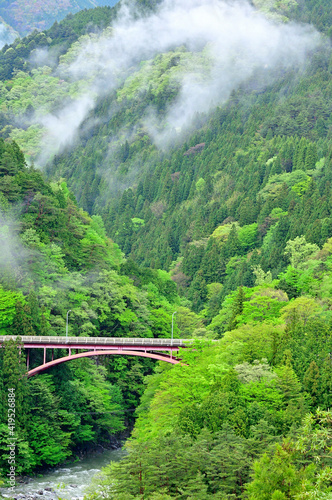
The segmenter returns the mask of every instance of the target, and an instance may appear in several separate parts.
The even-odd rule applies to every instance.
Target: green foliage
[[[243,251],[247,251],[254,247],[256,243],[257,237],[257,223],[253,223],[255,224],[248,225],[241,228],[238,233],[238,238]]]
[[[29,439],[29,445],[33,451],[34,457],[34,465],[55,465],[64,461],[67,456],[71,454],[68,446],[71,433],[65,432],[61,429],[61,421],[59,413],[59,403],[58,398],[54,395],[55,388],[50,375],[44,375],[29,382],[29,408],[34,414],[34,418],[27,423],[27,432]]]
[[[289,259],[292,267],[297,268],[301,265],[300,264],[317,253],[319,249],[318,245],[307,243],[305,238],[303,235],[302,237],[298,237],[293,240],[289,240],[285,248],[285,254],[289,256]]]
[[[23,295],[19,292],[14,292],[9,290],[5,290],[0,286],[0,325],[1,331],[5,334],[6,330],[13,322],[16,312],[16,305],[19,301],[24,300]]]
[[[271,284],[270,283],[272,282],[272,276],[270,271],[269,270],[266,274],[261,267],[262,266],[256,266],[258,267],[253,266],[252,271],[253,269],[253,273],[256,277],[255,285]]]
[[[195,116],[191,128],[158,149],[145,124],[156,119],[164,138],[170,131],[164,116],[179,94],[179,75],[192,70],[202,84],[210,68],[209,46],[193,52],[182,46],[142,62],[120,77],[118,90],[97,101],[88,122],[83,123],[72,149],[50,159],[47,170],[51,183],[37,170],[27,166],[15,138],[31,160],[45,153],[41,142],[44,132],[40,124],[49,112],[56,113],[66,97],[71,105],[85,92],[89,81],[74,82],[66,71],[83,44],[103,40],[117,11],[105,8],[70,16],[44,33],[36,32],[0,52],[0,129],[0,206],[1,212],[0,327],[2,333],[64,335],[66,314],[69,309],[69,336],[170,337],[172,315],[176,310],[174,333],[185,338],[203,338],[181,352],[182,363],[172,368],[160,365],[153,375],[153,361],[114,357],[75,361],[25,383],[23,354],[15,344],[1,350],[1,413],[8,384],[16,386],[21,415],[18,442],[20,472],[57,464],[92,442],[108,443],[109,436],[135,424],[127,459],[104,470],[90,498],[136,499],[181,498],[186,499],[295,498],[327,498],[331,493],[330,453],[331,337],[332,257],[331,152],[331,52],[328,46],[312,55],[302,72],[284,71],[261,87],[257,76],[234,91],[227,102],[203,116]],[[329,36],[331,8],[327,0],[257,2],[256,6],[275,19],[309,21]],[[59,54],[53,68],[32,68],[29,63],[40,46]],[[5,467],[6,428],[0,423],[1,467]],[[41,363],[41,354],[33,351],[30,358],[31,368]],[[138,6],[147,13],[157,2],[140,1]]]
[[[304,171],[300,170],[296,170],[289,173],[285,173],[272,176],[261,192],[258,194],[264,199],[272,198],[277,197],[279,192],[283,189],[283,185],[286,184],[286,186],[291,187],[294,192],[297,192],[297,194],[305,192],[304,186],[307,186],[308,181],[310,181],[310,177],[308,177]]]
[[[22,39],[31,45],[31,41],[39,43],[46,42],[47,38],[44,33],[39,33],[39,31],[49,27],[56,21],[59,21],[67,16],[63,26],[70,25],[76,29],[85,20],[87,23],[89,18],[96,23],[100,17],[104,17],[104,21],[112,15],[110,7],[116,4],[116,0],[109,0],[93,2],[89,0],[78,0],[76,3],[71,1],[68,2],[58,3],[51,0],[47,0],[43,3],[30,5],[23,2],[14,3],[9,0],[4,0],[1,5],[0,10],[1,16],[22,35],[33,31],[33,36],[29,39]],[[74,19],[72,13],[75,13],[82,9],[92,8],[98,5],[107,5],[107,7],[97,9],[96,13],[92,14],[88,17],[82,13]],[[17,45],[21,56],[24,45],[20,39]]]
[[[0,141],[0,160],[3,176],[12,182],[0,184],[7,210],[1,221],[2,254],[0,264],[0,325],[2,334],[25,335],[65,335],[66,313],[69,309],[69,335],[135,337],[170,336],[171,312],[179,301],[175,285],[165,270],[145,270],[126,262],[118,246],[107,236],[102,218],[97,215],[90,216],[78,207],[64,180],[48,183],[40,172],[26,166],[23,155],[14,143]],[[18,473],[25,473],[41,467],[54,466],[64,461],[82,447],[97,443],[108,444],[111,435],[117,435],[133,423],[133,409],[138,406],[143,390],[143,378],[151,372],[154,363],[149,360],[117,359],[102,358],[98,364],[93,360],[85,359],[54,368],[50,373],[33,378],[27,383],[25,361],[21,346],[10,341],[0,352],[0,445],[2,452],[0,466],[5,472],[9,466],[6,457],[6,392],[10,386],[16,390]],[[32,349],[29,357],[30,369],[42,363],[42,353]],[[16,210],[17,203],[23,206],[23,210]]]
[[[331,439],[331,412],[323,412],[318,410],[316,414],[311,414],[307,416],[296,440],[284,440],[282,445],[278,445],[272,455],[264,454],[254,465],[253,481],[247,486],[248,498],[262,500],[288,498],[292,499],[317,498],[328,498],[331,491],[331,463],[332,457],[330,453],[325,454],[326,447]],[[318,456],[322,453],[326,458],[323,464],[318,464],[318,461],[312,461],[312,452]]]
[[[112,464],[95,480],[87,498],[98,498],[101,494],[106,498],[139,497],[143,495],[150,499],[162,491],[165,498],[233,498],[241,498],[246,494],[251,498],[299,498],[304,498],[318,491],[323,495],[329,491],[329,463],[332,459],[329,449],[331,435],[329,431],[331,416],[329,412],[317,411],[316,416],[308,414],[300,428],[305,412],[305,395],[289,360],[274,370],[266,361],[236,364],[235,371],[229,367],[236,362],[236,358],[228,353],[228,345],[234,350],[235,342],[229,344],[223,340],[186,359],[189,366],[184,365],[162,370],[148,379],[146,393],[142,400],[142,405],[132,439],[126,444],[130,454],[119,463]],[[296,439],[282,437],[295,426],[299,427]],[[324,459],[324,470],[322,475],[319,464]],[[243,343],[238,350],[239,355],[243,350]]]

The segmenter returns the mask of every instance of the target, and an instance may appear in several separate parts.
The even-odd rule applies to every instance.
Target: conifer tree
[[[42,311],[40,323],[40,328],[39,332],[41,336],[47,336],[49,331],[49,326],[45,315],[45,311]]]
[[[20,338],[4,342],[1,354],[2,354],[2,368],[1,372],[2,380],[2,401],[5,402],[8,395],[9,390],[15,394],[15,422],[19,429],[23,431],[27,413],[25,406],[27,391],[26,365],[22,342]]]
[[[243,306],[245,298],[245,297],[242,285],[239,289],[238,293],[236,296],[233,307],[232,314],[230,321],[227,327],[227,330],[231,330],[235,329],[238,323],[237,318],[238,316],[242,314],[243,310]]]
[[[238,237],[237,229],[235,225],[236,224],[233,224],[227,240],[225,251],[228,258],[230,258],[236,255],[240,252],[240,243]]]
[[[316,163],[318,159],[317,154],[317,148],[315,144],[309,144],[306,151],[305,158],[305,170],[310,170],[315,168]]]
[[[35,334],[39,333],[40,326],[39,307],[37,297],[34,291],[30,291],[29,295],[28,296],[28,306],[30,309],[31,323],[32,327],[34,330]]]
[[[208,493],[208,487],[204,481],[204,476],[199,471],[196,476],[190,479],[189,480],[186,486],[183,490],[180,490],[182,495],[193,500],[206,500],[210,498],[210,496]]]
[[[24,336],[28,335],[32,337],[35,333],[32,325],[31,312],[30,308],[28,304],[23,305],[21,301],[16,302],[16,314],[13,321],[12,328],[12,335]]]
[[[295,154],[293,170],[304,170],[305,168],[305,158],[307,146],[307,142],[305,138],[303,137],[302,137],[296,149]]]
[[[306,390],[311,396],[313,404],[315,404],[319,397],[320,381],[320,376],[319,369],[315,361],[312,361],[305,374],[303,381],[303,385]]]
[[[330,353],[325,359],[321,372],[321,392],[320,401],[323,409],[327,409],[331,408],[332,381],[332,358]]]

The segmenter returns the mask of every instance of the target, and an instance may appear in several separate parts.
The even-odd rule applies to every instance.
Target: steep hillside
[[[180,301],[174,284],[166,273],[159,271],[141,272],[134,286],[122,252],[107,236],[100,216],[90,216],[79,207],[63,179],[52,183],[47,182],[40,172],[26,165],[24,157],[16,144],[0,139],[0,335],[64,335],[66,328],[66,314],[69,309],[69,336],[169,337],[172,311]],[[17,412],[16,429],[17,449],[16,474],[27,473],[37,468],[59,464],[79,450],[101,443],[107,444],[112,437],[132,425],[133,412],[143,391],[143,377],[152,372],[154,363],[150,360],[104,359],[99,366],[89,359],[58,367],[27,382],[25,378],[25,363],[18,362],[19,352],[15,343],[8,343],[0,353],[0,472],[9,470],[6,455],[8,429],[6,401],[9,387],[16,390]],[[36,350],[30,354],[30,367],[41,364],[41,353]]]
[[[167,127],[167,119],[176,124],[172,111],[183,104],[177,101],[180,84],[177,76],[185,68],[190,72],[193,67],[203,72],[208,70],[209,62],[204,53],[189,53],[183,48],[158,56],[143,65],[113,94],[103,99],[83,123],[81,138],[77,139],[74,151],[58,157],[48,168],[52,175],[63,175],[68,179],[83,207],[91,212],[102,213],[109,233],[134,260],[146,266],[172,268],[173,277],[198,310],[203,307],[207,294],[206,286],[216,281],[223,284],[222,297],[240,285],[254,285],[253,266],[259,266],[275,278],[288,266],[289,260],[284,253],[286,242],[304,234],[308,242],[322,246],[331,234],[329,200],[331,160],[329,146],[331,138],[331,52],[327,44],[309,58],[306,67],[268,76],[257,73],[234,89],[228,102],[214,111],[193,116],[190,126],[180,138]],[[190,98],[181,111],[191,113]],[[99,122],[89,129],[89,121],[98,116]]]
[[[41,2],[36,2],[21,0],[2,0],[0,3],[0,14],[8,24],[18,32],[22,36],[26,35],[34,30],[43,30],[49,28],[55,21],[59,21],[69,14],[73,14],[83,9],[90,9],[99,6],[107,6],[112,7],[118,2],[116,0],[44,0]]]
[[[4,45],[8,45],[12,43],[19,35],[0,17],[0,50]]]
[[[2,135],[17,140],[27,156],[41,166],[46,164],[49,176],[66,178],[80,205],[90,213],[102,215],[108,233],[128,256],[141,265],[172,270],[173,279],[198,312],[204,308],[208,286],[215,282],[223,284],[218,301],[240,285],[253,286],[255,279],[254,268],[258,266],[276,278],[290,264],[284,249],[288,241],[303,235],[307,242],[321,247],[332,234],[330,221],[331,117],[331,51],[328,38],[301,25],[286,24],[287,19],[311,21],[327,34],[331,10],[324,2],[255,3],[268,16],[259,15],[248,5],[237,7],[219,3],[219,19],[213,24],[211,2],[207,0],[184,9],[186,3],[167,3],[141,19],[120,8],[107,10],[112,27],[97,34],[92,32],[82,35],[89,11],[80,13],[43,33],[33,36],[3,53],[5,73],[11,74],[21,50],[29,55],[29,64],[21,57],[21,70],[9,81],[4,79],[1,92]],[[90,13],[95,22],[105,22],[99,8]],[[243,29],[229,30],[223,16],[235,24]],[[66,49],[54,55],[63,39]],[[180,33],[174,19],[182,20]],[[227,43],[227,50],[218,49]],[[158,38],[161,29],[165,34]]]
[[[125,359],[75,363],[41,376],[25,385],[17,347],[9,344],[0,354],[0,439],[2,475],[6,469],[5,393],[14,383],[18,397],[18,473],[60,463],[80,448],[109,440],[111,435],[136,422],[127,459],[106,469],[86,497],[90,499],[205,500],[299,500],[331,497],[331,478],[332,298],[332,101],[331,6],[329,0],[228,2],[209,0],[141,1],[131,10],[122,4],[76,13],[42,33],[33,33],[0,52],[0,242],[0,333],[29,333],[61,335],[70,308],[70,335],[169,336],[173,317],[176,336],[196,338],[194,349],[180,353],[185,364],[173,368]]]

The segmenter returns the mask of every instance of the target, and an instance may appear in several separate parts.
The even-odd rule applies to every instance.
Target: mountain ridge
[[[329,0],[254,2],[268,10],[263,14],[249,3],[179,0],[155,7],[156,2],[140,1],[144,15],[121,6],[83,11],[54,24],[48,31],[28,35],[0,52],[0,331],[28,335],[63,335],[68,323],[69,335],[192,338],[195,346],[180,353],[183,362],[175,367],[119,356],[66,363],[25,383],[23,353],[14,342],[0,350],[0,468],[4,477],[7,471],[8,389],[15,387],[17,398],[17,473],[27,473],[58,464],[92,443],[108,444],[111,434],[134,428],[125,459],[104,469],[86,495],[86,499],[164,500],[179,499],[294,500],[331,496],[331,424],[330,398],[332,387],[332,60],[329,19],[332,11]],[[41,364],[43,353],[30,352],[30,366]],[[32,165],[27,166],[21,147]]]
[[[104,50],[113,54],[112,27],[103,32],[84,34],[83,24],[77,23],[103,12],[97,9],[78,14],[43,33],[27,38],[26,49],[40,37],[40,48],[46,42],[50,51],[61,38],[62,30],[67,35],[70,48],[59,56],[53,68],[21,66],[25,70],[3,86],[2,101],[4,134],[18,141],[32,160],[44,153],[46,159],[54,154],[42,140],[46,125],[51,131],[60,128],[62,103],[69,98],[67,121],[75,132],[71,144],[49,161],[47,171],[50,176],[66,178],[83,208],[91,213],[102,214],[108,232],[126,254],[142,265],[172,270],[174,279],[189,298],[197,295],[196,311],[203,307],[207,284],[220,280],[224,282],[223,296],[241,284],[253,285],[255,278],[251,267],[259,265],[275,277],[285,270],[288,260],[281,254],[288,238],[286,233],[280,246],[271,251],[264,242],[268,227],[288,222],[289,239],[299,236],[288,208],[289,204],[301,205],[318,181],[324,185],[321,178],[328,177],[331,122],[330,46],[327,40],[316,49],[309,44],[310,57],[304,67],[271,70],[256,69],[250,77],[235,85],[227,102],[213,110],[194,114],[190,126],[179,136],[166,122],[179,118],[173,118],[181,92],[182,74],[195,74],[194,90],[203,85],[211,69],[211,55],[207,47],[190,51],[184,46],[158,54],[139,63],[135,60],[116,75],[120,82],[116,88],[100,95],[95,102],[85,98],[90,78],[95,78],[98,87],[98,72],[104,63]],[[220,258],[223,243],[212,235],[224,223],[228,229],[235,223],[235,241],[252,224],[257,224],[251,241],[241,246],[238,242]],[[330,233],[325,221],[315,222],[313,212],[311,222],[301,229],[309,242],[323,245]],[[93,70],[85,73],[79,58],[81,53],[91,61]],[[194,291],[197,282],[203,282],[199,297]],[[182,116],[191,105],[190,95],[182,110]],[[302,14],[307,15],[312,2],[306,2]],[[28,121],[20,130],[16,125],[21,118]],[[79,87],[72,71],[81,72]],[[291,175],[292,168],[298,170],[297,184]],[[276,206],[280,186],[282,203]],[[324,160],[324,166],[318,170],[316,163]],[[290,16],[298,17],[300,13],[290,10]],[[78,115],[80,108],[83,112],[80,126]],[[50,141],[63,139],[50,135]],[[129,26],[140,26],[134,19]],[[244,182],[244,175],[249,176],[250,183]],[[109,22],[118,22],[110,15]],[[172,142],[167,143],[169,131]],[[200,205],[197,214],[193,208]],[[121,11],[116,7],[115,16]],[[158,18],[158,14],[146,20]],[[281,215],[275,216],[277,208]]]
[[[74,14],[79,11],[85,9],[94,8],[100,6],[106,6],[113,7],[118,0],[45,0],[42,2],[27,2],[24,0],[2,0],[0,4],[0,14],[10,26],[22,36],[26,35],[35,30],[43,30],[47,29],[56,21],[60,21],[69,14]]]

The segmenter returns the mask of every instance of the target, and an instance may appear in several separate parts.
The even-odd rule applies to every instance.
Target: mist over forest
[[[30,157],[42,168],[52,156],[73,145],[79,134],[83,121],[86,128],[96,124],[94,109],[97,103],[112,92],[117,92],[117,98],[113,105],[120,107],[127,90],[133,95],[147,90],[153,76],[154,61],[157,56],[175,49],[180,50],[180,56],[175,56],[167,75],[167,91],[175,94],[166,107],[166,115],[161,118],[153,105],[147,106],[144,114],[135,126],[143,125],[152,140],[159,147],[165,147],[192,124],[195,114],[206,113],[225,103],[233,91],[253,78],[257,89],[262,91],[283,72],[292,68],[302,72],[316,47],[324,43],[319,34],[312,26],[292,23],[282,24],[259,13],[245,1],[230,3],[208,0],[196,2],[164,0],[156,11],[142,17],[137,17],[135,5],[125,4],[118,10],[116,19],[111,28],[97,34],[83,35],[57,63],[54,59],[54,48],[49,54],[45,47],[31,51],[30,60],[35,70],[34,82],[38,89],[37,73],[44,73],[58,85],[65,87],[54,103],[42,101],[31,104],[33,113],[27,103],[12,109],[12,95],[8,94],[9,110],[17,116],[15,124],[24,123],[23,131],[18,125],[12,137],[33,137],[41,152]],[[112,114],[114,106],[110,105],[108,113]],[[117,134],[129,134],[120,130]]]
[[[65,2],[49,5],[48,18],[38,3],[11,3],[5,21],[20,32],[20,37],[9,38],[0,24],[0,164],[0,493],[8,497],[8,390],[16,390],[15,471],[17,479],[69,463],[102,447],[125,446],[126,456],[106,467],[88,486],[83,500],[215,500],[299,500],[332,498],[332,360],[332,77],[332,9],[329,0],[191,0],[143,0],[112,2],[91,8],[90,2]],[[67,334],[71,337],[161,339],[179,338],[191,342],[177,353],[178,365],[138,356],[92,356],[65,362],[29,378],[22,341],[25,336],[56,337]],[[44,363],[42,349],[29,349],[29,371]],[[47,351],[46,361],[62,356],[67,350]]]
[[[14,30],[10,29],[9,26],[2,22],[0,22],[0,47],[1,49],[4,45],[12,43],[16,37]]]

